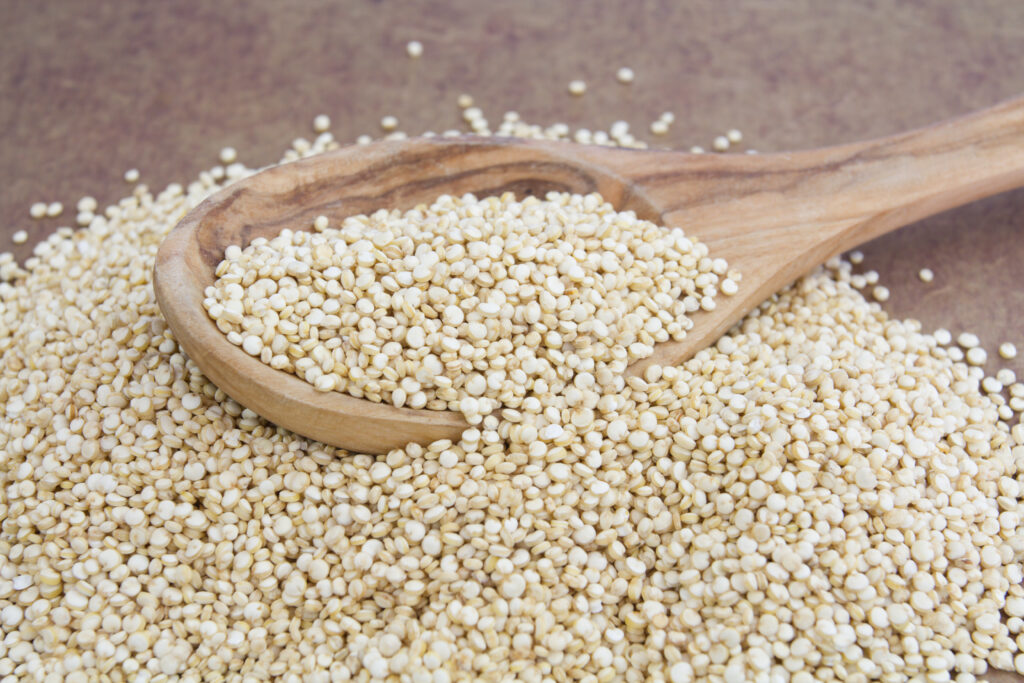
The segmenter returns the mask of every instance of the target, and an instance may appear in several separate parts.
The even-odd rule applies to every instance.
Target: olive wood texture
[[[670,151],[647,151],[494,138],[429,138],[354,146],[260,172],[212,196],[183,219],[161,246],[155,268],[156,298],[177,340],[202,371],[231,397],[267,419],[300,434],[357,452],[379,453],[411,443],[457,438],[467,425],[458,413],[397,408],[333,392],[322,393],[292,374],[270,368],[226,340],[203,309],[204,289],[213,283],[215,269],[228,245],[245,246],[257,237],[272,237],[285,228],[308,229],[316,215],[325,215],[333,221],[382,208],[409,208],[447,194],[495,195],[509,190],[521,196],[552,191],[599,192],[619,210],[633,210],[641,217],[688,231],[743,275],[736,295],[718,297],[715,310],[694,314],[694,327],[683,341],[658,344],[653,356],[628,368],[632,374],[653,363],[677,363],[697,353],[766,299],[828,258],[923,217],[1024,184],[1024,100],[1019,99],[961,118],[885,139],[794,153],[762,155],[696,155]]]

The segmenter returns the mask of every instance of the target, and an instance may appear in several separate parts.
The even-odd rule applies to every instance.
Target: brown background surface
[[[331,115],[335,136],[346,143],[362,133],[377,134],[380,116],[394,114],[409,133],[458,125],[457,94],[471,92],[495,125],[504,111],[515,108],[528,121],[604,127],[621,118],[648,140],[647,125],[666,109],[675,112],[676,123],[659,145],[708,147],[712,138],[735,126],[745,132],[745,145],[764,151],[806,148],[889,134],[984,107],[1024,92],[1024,4],[1018,0],[912,1],[721,0],[600,2],[355,1],[147,2],[116,0],[0,1],[0,249],[25,257],[36,240],[74,221],[74,203],[87,193],[107,204],[129,193],[123,171],[136,166],[150,188],[188,181],[217,162],[219,148],[231,144],[249,166],[272,162],[296,136],[312,137],[311,120],[319,112]],[[938,216],[866,245],[865,267],[876,269],[894,296],[884,307],[895,315],[920,318],[926,327],[977,332],[991,354],[1001,341],[1015,341],[1024,355],[1024,191],[1017,190]],[[31,202],[56,200],[66,204],[63,217],[36,221],[27,216]],[[425,44],[425,55],[417,62],[406,57],[404,45],[414,38]],[[632,86],[617,84],[615,71],[626,64],[637,72]],[[569,97],[565,85],[576,77],[588,82],[583,98]],[[30,244],[16,248],[9,237],[18,228],[30,231]],[[925,265],[935,270],[935,283],[924,286],[916,274]],[[1024,376],[1024,358],[1011,363],[990,361],[990,371],[1007,365]],[[990,681],[1024,681],[1024,677],[992,675]]]

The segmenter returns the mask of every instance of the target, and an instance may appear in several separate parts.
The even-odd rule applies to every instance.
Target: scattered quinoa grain
[[[413,39],[406,44],[406,52],[409,57],[413,59],[417,59],[423,55],[423,46],[421,42]]]
[[[726,137],[730,143],[735,144],[741,143],[743,139],[743,135],[741,131],[737,129],[731,129],[726,133]]]
[[[1003,358],[1009,360],[1016,358],[1017,354],[1016,346],[1012,343],[1008,342],[1004,342],[998,347],[999,355]]]
[[[727,151],[730,147],[730,140],[725,136],[718,136],[714,138],[712,144],[712,148],[716,151],[722,152]]]
[[[229,146],[221,149],[219,153],[219,159],[221,163],[226,164],[234,163],[237,159],[237,152],[234,148]]]
[[[96,199],[91,196],[84,196],[77,202],[76,209],[80,212],[87,212],[92,213],[96,211],[98,207],[98,203]]]
[[[977,347],[980,343],[978,336],[972,333],[964,332],[958,335],[957,340],[958,345],[966,349]]]
[[[380,121],[380,126],[383,130],[388,131],[392,131],[396,129],[398,125],[398,120],[395,116],[391,115],[387,115],[382,117]]]
[[[325,114],[318,114],[313,121],[313,128],[315,132],[322,133],[328,131],[331,126],[331,120],[329,116]]]
[[[635,76],[633,69],[626,67],[622,67],[617,70],[616,77],[620,83],[626,84],[633,83]]]
[[[965,358],[970,365],[979,366],[984,365],[987,360],[987,354],[985,350],[979,346],[968,348],[965,354]]]
[[[918,272],[919,279],[923,282],[927,283],[931,283],[934,279],[934,274],[932,270],[928,268],[923,268]]]
[[[26,243],[28,239],[28,235],[27,231],[23,230],[18,230],[12,234],[11,240],[15,244],[22,244]]]
[[[582,80],[577,79],[569,82],[568,89],[569,93],[575,96],[581,96],[585,93],[586,89],[586,83]]]
[[[888,288],[884,286],[875,286],[872,290],[872,295],[877,301],[882,302],[888,301],[890,297],[890,292]]]
[[[992,394],[1000,393],[1003,389],[1003,384],[997,378],[989,376],[991,377],[985,377],[982,381],[982,387],[985,392]]]
[[[61,202],[52,202],[46,206],[46,216],[51,217],[56,217],[60,216],[63,212],[63,206]]]
[[[140,177],[140,171],[136,168],[132,168],[125,171],[124,175],[123,175],[125,182],[131,183],[135,183],[139,181]]]
[[[47,215],[47,204],[43,202],[37,202],[30,205],[29,213],[32,218],[41,219]]]

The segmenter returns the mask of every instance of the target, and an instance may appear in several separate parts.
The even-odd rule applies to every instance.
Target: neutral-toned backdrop
[[[623,118],[641,133],[664,110],[675,112],[676,123],[659,144],[690,147],[737,126],[749,145],[765,151],[805,148],[889,134],[971,111],[1023,93],[1024,3],[1017,0],[923,1],[712,0],[611,2],[372,0],[344,2],[255,0],[248,2],[89,0],[34,2],[0,1],[0,250],[27,256],[33,242],[74,219],[73,204],[85,193],[109,203],[130,192],[121,175],[134,166],[153,189],[193,178],[230,144],[250,166],[271,162],[296,136],[310,136],[313,115],[328,113],[339,140],[377,132],[380,116],[393,113],[406,131],[440,130],[458,124],[457,94],[471,92],[493,121],[509,108],[536,122],[604,127]],[[993,353],[1000,341],[1015,341],[1024,353],[1024,193],[1017,190],[938,216],[867,245],[865,267],[877,269],[893,293],[886,310],[921,319],[927,329],[974,330]],[[27,208],[39,201],[62,201],[68,209],[59,219],[31,220]],[[570,97],[565,85],[577,77],[589,83],[585,97]],[[637,78],[629,87],[615,82],[619,66],[632,66]],[[424,56],[414,62],[403,48],[413,38],[425,44]],[[930,286],[917,281],[917,271],[927,265],[937,276]],[[31,243],[14,247],[9,235],[27,228]],[[990,369],[1008,366],[1024,376],[1024,361],[990,364]],[[991,676],[992,681],[1024,681],[1016,676]]]

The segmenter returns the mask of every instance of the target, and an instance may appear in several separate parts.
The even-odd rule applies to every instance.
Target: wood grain
[[[761,302],[829,257],[920,218],[1024,183],[1024,100],[1016,100],[959,120],[878,141],[783,155],[714,156],[630,150],[494,138],[426,139],[346,147],[328,154],[266,170],[232,186],[204,202],[173,231],[159,251],[156,268],[156,297],[177,339],[204,372],[238,402],[281,426],[324,442],[360,452],[383,452],[408,443],[457,438],[466,424],[453,412],[400,409],[331,392],[319,392],[290,373],[271,369],[226,340],[202,309],[203,296],[228,245],[247,246],[255,237],[272,237],[285,228],[308,229],[317,215],[326,215],[335,223],[346,216],[381,209],[407,209],[446,194],[487,196],[512,191],[519,196],[544,194],[549,191],[598,192],[619,208],[667,225],[687,228],[743,274],[738,293],[720,299],[718,308],[695,316],[694,335],[657,346],[655,355],[630,369],[632,373],[652,363],[680,363],[713,341]]]

